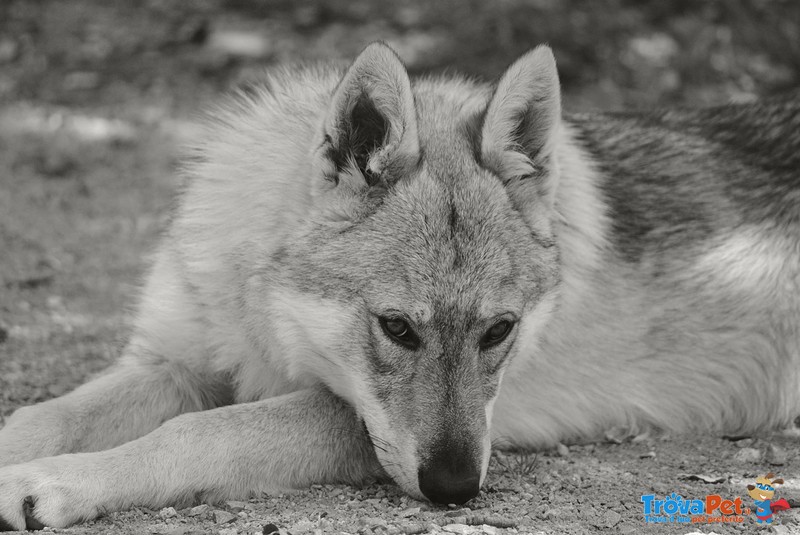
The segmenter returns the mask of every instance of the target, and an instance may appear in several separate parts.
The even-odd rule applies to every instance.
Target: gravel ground
[[[603,443],[559,448],[560,451],[520,454],[496,453],[491,464],[487,483],[479,496],[460,508],[441,508],[406,497],[393,484],[375,484],[362,488],[327,485],[285,494],[260,497],[249,501],[200,505],[180,511],[169,507],[156,512],[140,509],[111,515],[73,528],[48,531],[81,535],[104,533],[187,535],[199,534],[258,534],[276,531],[283,535],[331,533],[362,534],[394,534],[407,533],[506,534],[519,533],[572,535],[598,533],[638,534],[643,533],[800,533],[800,509],[781,513],[775,525],[760,529],[751,515],[744,515],[742,523],[679,525],[651,525],[644,523],[641,495],[652,494],[662,497],[676,493],[688,499],[704,499],[708,495],[719,495],[726,499],[741,497],[744,508],[753,505],[744,487],[769,469],[788,479],[776,495],[800,504],[800,461],[796,432],[763,439],[732,440],[703,437],[680,439],[640,437],[608,440]]]
[[[193,2],[75,0],[70,2],[3,0],[0,4],[0,422],[16,408],[66,393],[111,363],[123,345],[139,279],[165,220],[176,184],[174,170],[198,110],[234,84],[250,79],[266,66],[286,61],[349,58],[368,42],[381,37],[397,47],[415,74],[451,66],[477,76],[494,76],[522,51],[544,41],[556,49],[568,109],[693,105],[758,98],[788,92],[800,84],[800,3],[775,0],[715,2],[658,2],[510,0],[464,3],[362,0],[248,2],[213,0]],[[604,443],[559,448],[551,452],[495,455],[484,492],[462,509],[434,508],[401,495],[393,485],[376,484],[362,489],[329,486],[237,503],[201,505],[197,509],[120,512],[58,533],[261,533],[273,526],[281,533],[692,533],[800,533],[798,509],[780,514],[774,526],[758,527],[750,514],[742,523],[681,525],[645,524],[641,495],[678,495],[691,500],[718,495],[752,505],[745,486],[770,470],[787,480],[776,496],[800,500],[800,442],[795,429],[774,435],[733,440],[716,437],[620,437],[611,432]]]

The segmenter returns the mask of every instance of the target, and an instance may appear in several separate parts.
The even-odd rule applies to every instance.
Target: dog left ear
[[[548,206],[552,206],[558,175],[554,154],[555,140],[561,119],[560,86],[554,57],[549,47],[539,46],[521,57],[509,67],[500,80],[485,112],[481,134],[480,156],[482,164],[493,171],[508,185],[518,181],[535,181],[539,196]]]
[[[333,216],[337,212],[339,218],[352,218],[356,205],[365,198],[376,198],[401,176],[403,171],[419,160],[419,146],[416,115],[409,76],[397,54],[384,43],[372,43],[360,54],[344,75],[332,96],[323,125],[323,137],[317,162],[323,179],[316,184],[316,194],[335,191],[334,198],[324,210]]]

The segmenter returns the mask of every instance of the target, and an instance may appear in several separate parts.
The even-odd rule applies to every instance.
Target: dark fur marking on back
[[[730,164],[709,156],[710,145],[705,139],[685,134],[685,129],[673,128],[654,115],[634,117],[629,114],[605,114],[601,116],[583,116],[575,123],[582,144],[591,154],[603,176],[601,186],[609,206],[612,225],[612,242],[623,259],[636,264],[646,255],[661,252],[690,243],[699,244],[717,231],[735,226],[737,215],[724,193],[723,179],[718,169]]]

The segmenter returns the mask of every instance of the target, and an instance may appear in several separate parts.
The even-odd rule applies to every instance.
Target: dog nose
[[[438,456],[418,470],[418,479],[421,492],[432,502],[442,504],[462,504],[475,497],[480,492],[480,469],[472,466],[467,463],[454,460],[453,457],[448,456],[444,458]]]

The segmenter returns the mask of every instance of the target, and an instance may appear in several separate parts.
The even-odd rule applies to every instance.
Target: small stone
[[[734,460],[741,462],[752,463],[759,462],[762,456],[761,451],[757,449],[745,447],[736,452],[734,456]]]
[[[202,504],[197,506],[190,509],[188,513],[188,516],[192,517],[204,515],[209,511],[210,507],[206,504]]]
[[[421,509],[418,507],[413,507],[404,510],[399,513],[399,516],[406,518],[409,517],[414,516],[420,513]]]
[[[242,511],[247,507],[247,503],[239,501],[226,501],[226,505],[231,512],[236,513]]]
[[[497,528],[493,526],[489,525],[483,524],[480,528],[483,533],[487,535],[496,535],[497,533]]]
[[[743,439],[734,441],[734,446],[738,448],[742,448],[751,446],[754,442],[754,439],[750,438],[745,438]]]
[[[217,524],[224,524],[232,522],[237,519],[237,516],[229,512],[220,510],[216,510],[214,513],[214,519]]]
[[[787,459],[787,455],[785,451],[781,448],[771,443],[767,448],[765,455],[765,460],[768,464],[776,466],[780,466],[785,464]]]
[[[565,445],[561,443],[559,443],[557,447],[557,451],[558,455],[562,457],[566,457],[570,455],[570,451],[568,447]]]
[[[159,512],[159,517],[163,519],[166,519],[176,517],[178,514],[174,507],[166,507],[168,508],[161,509]]]
[[[603,516],[603,525],[600,527],[606,527],[611,528],[617,525],[622,520],[622,516],[617,512],[613,510],[607,510]]]
[[[280,530],[277,525],[276,525],[272,523],[268,523],[263,527],[262,531],[262,535],[272,535],[279,534]]]
[[[374,528],[379,527],[385,527],[389,524],[381,518],[375,517],[365,517],[359,520],[368,527],[374,530]]]
[[[475,527],[464,524],[449,524],[442,527],[445,532],[452,533],[460,535],[467,535],[480,532],[480,529]]]
[[[218,535],[238,535],[239,532],[238,529],[231,527],[233,528],[225,528],[221,529],[218,531]]]
[[[469,508],[460,508],[460,509],[449,511],[444,514],[445,517],[451,518],[461,516],[465,516],[471,513],[471,509]]]

